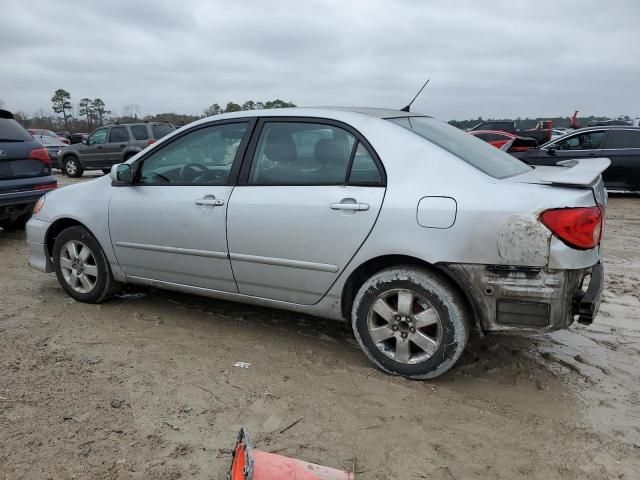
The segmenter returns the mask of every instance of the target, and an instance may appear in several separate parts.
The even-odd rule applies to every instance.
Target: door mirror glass
[[[88,138],[82,138],[81,141],[82,144],[87,145],[88,145]]]
[[[117,164],[112,166],[110,176],[113,182],[124,183],[132,183],[133,179],[133,175],[131,167],[129,164]]]

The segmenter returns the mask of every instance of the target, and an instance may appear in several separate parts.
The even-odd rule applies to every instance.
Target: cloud
[[[640,68],[640,48],[636,33],[640,4],[632,0],[609,2],[594,0],[572,1],[506,2],[389,0],[223,1],[192,0],[143,2],[112,0],[108,2],[34,1],[4,0],[3,25],[0,29],[0,96],[11,109],[33,112],[40,108],[50,109],[50,97],[56,88],[66,88],[75,102],[84,97],[101,97],[116,114],[127,104],[140,104],[143,114],[160,112],[199,113],[211,103],[281,98],[303,105],[357,105],[401,108],[429,76],[432,80],[414,108],[442,119],[566,115],[577,109],[585,114],[640,115],[640,96],[636,94]]]

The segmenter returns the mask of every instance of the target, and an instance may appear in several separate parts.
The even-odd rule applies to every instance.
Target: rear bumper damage
[[[471,302],[480,328],[483,332],[540,333],[566,328],[572,324],[575,317],[579,315],[579,323],[590,324],[598,312],[603,284],[603,268],[601,262],[591,267],[580,269],[550,269],[539,267],[531,267],[499,265],[449,264],[442,267],[461,285]],[[588,279],[588,288],[584,289]]]

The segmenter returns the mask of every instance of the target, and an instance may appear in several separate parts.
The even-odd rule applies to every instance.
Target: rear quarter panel
[[[412,256],[432,264],[445,263],[495,264],[567,268],[580,268],[592,265],[598,258],[598,248],[585,252],[571,249],[559,241],[553,243],[555,249],[551,258],[552,233],[537,220],[541,212],[551,208],[586,206],[595,205],[592,190],[523,183],[518,183],[508,179],[500,180],[488,176],[449,153],[394,125],[381,136],[371,131],[364,132],[380,156],[387,172],[387,191],[379,217],[368,239],[357,253],[332,290],[329,296],[339,296],[345,281],[353,270],[370,259],[391,254]],[[451,197],[458,203],[455,222],[449,229],[426,228],[419,225],[416,219],[416,209],[420,199],[426,196]]]

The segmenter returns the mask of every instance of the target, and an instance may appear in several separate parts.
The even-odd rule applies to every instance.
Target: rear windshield
[[[495,178],[502,179],[527,172],[531,168],[521,161],[499,149],[455,127],[428,117],[404,117],[389,119],[389,121],[409,130],[442,148],[479,170]]]
[[[176,128],[171,125],[165,124],[156,124],[152,126],[153,139],[159,139],[168,134],[174,131],[175,129]]]
[[[0,142],[5,141],[28,141],[33,140],[32,136],[17,122],[13,119],[0,118]]]

